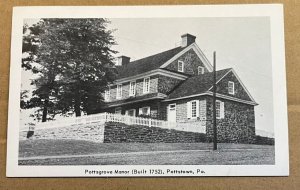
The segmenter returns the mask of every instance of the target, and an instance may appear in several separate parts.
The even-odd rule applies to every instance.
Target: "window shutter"
[[[199,100],[196,100],[196,117],[199,117],[200,106],[199,105]]]
[[[143,93],[147,92],[146,91],[146,78],[144,78],[143,87]]]
[[[134,84],[133,89],[134,87],[133,94],[135,97],[136,93],[136,82],[134,82]]]
[[[224,110],[225,112],[224,107],[224,102],[220,102],[220,119],[224,118],[225,115]]]
[[[190,119],[191,117],[191,102],[187,102],[187,118]]]
[[[128,110],[126,110],[125,113],[125,115],[128,115]]]
[[[139,108],[139,115],[143,114],[142,113],[142,108]]]

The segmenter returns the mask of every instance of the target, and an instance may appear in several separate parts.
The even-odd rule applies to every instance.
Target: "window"
[[[234,95],[235,91],[234,86],[234,82],[230,81],[228,83],[228,93]]]
[[[104,97],[105,101],[109,101],[110,99],[110,89],[109,87],[106,91],[105,89],[105,96]]]
[[[196,118],[197,116],[196,109],[197,111],[196,101],[192,101],[191,104],[191,116],[192,118]]]
[[[134,109],[129,109],[131,110],[126,110],[126,115],[131,116],[136,116],[136,110]]]
[[[136,82],[134,81],[132,82],[130,82],[129,95],[130,96],[135,96],[136,90]]]
[[[150,107],[141,107],[143,108],[139,108],[139,115],[150,115]]]
[[[220,101],[216,101],[216,118],[219,119],[220,119],[220,112],[221,102]]]
[[[170,104],[169,106],[169,110],[176,110],[176,104]]]
[[[115,114],[120,114],[121,115],[122,114],[122,110],[121,107],[117,107],[116,109],[115,107]]]
[[[116,97],[117,99],[121,99],[122,97],[122,84],[118,84],[120,85],[117,85],[117,93]]]
[[[178,61],[178,71],[180,72],[184,72],[184,62],[182,61]]]
[[[187,117],[190,119],[195,119],[199,117],[199,100],[195,100],[187,102]]]
[[[144,78],[143,89],[143,93],[149,93],[150,91],[150,78]]]
[[[219,119],[223,119],[225,115],[224,112],[224,102],[217,100],[216,103],[216,118]]]
[[[203,74],[204,74],[204,67],[200,66],[198,66],[198,75]]]

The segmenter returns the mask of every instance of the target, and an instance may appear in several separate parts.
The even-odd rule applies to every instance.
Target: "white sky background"
[[[189,33],[196,36],[196,42],[200,48],[211,62],[213,51],[217,52],[217,70],[233,67],[255,100],[259,105],[255,107],[255,121],[257,129],[273,132],[273,106],[272,83],[271,49],[270,38],[270,27],[269,18],[265,17],[252,17],[250,18],[181,18],[125,19],[109,19],[111,23],[108,28],[117,29],[113,34],[118,44],[112,48],[120,53],[116,56],[123,55],[130,56],[132,60],[138,59],[170,49],[180,45],[181,37],[182,34]],[[22,78],[27,78],[31,75],[26,74],[22,71]],[[36,19],[25,21],[29,24],[36,22]],[[29,86],[23,82],[23,89]]]

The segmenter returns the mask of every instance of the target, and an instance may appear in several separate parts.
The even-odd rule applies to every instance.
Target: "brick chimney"
[[[194,36],[190,34],[186,33],[187,34],[183,34],[181,37],[182,41],[181,42],[181,47],[186,47],[190,45],[195,42],[196,36]]]
[[[122,66],[128,64],[130,61],[130,57],[125,56],[121,56],[117,58],[116,66]]]

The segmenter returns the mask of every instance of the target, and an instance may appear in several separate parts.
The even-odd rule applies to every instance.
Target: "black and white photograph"
[[[7,175],[12,177],[75,176],[97,177],[164,176],[231,176],[288,175],[288,151],[286,95],[282,6],[273,5],[227,6],[88,7],[25,7],[14,8],[12,43],[8,136]]]

